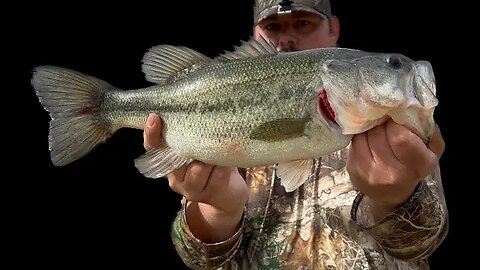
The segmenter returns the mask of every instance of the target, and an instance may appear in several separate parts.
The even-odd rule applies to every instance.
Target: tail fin
[[[49,112],[51,119],[49,133],[49,148],[51,152],[51,160],[55,166],[62,166],[81,158],[90,152],[94,147],[107,140],[112,134],[111,125],[101,117],[101,105],[105,90],[113,88],[111,85],[101,80],[66,68],[50,66],[41,66],[34,69],[31,81],[32,85],[35,90],[41,104]]]

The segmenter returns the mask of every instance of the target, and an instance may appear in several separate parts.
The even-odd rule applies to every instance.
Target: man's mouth
[[[325,90],[326,89],[322,89],[319,96],[319,103],[320,111],[322,112],[326,119],[336,124],[338,123],[335,120],[335,113],[328,100],[327,94]]]

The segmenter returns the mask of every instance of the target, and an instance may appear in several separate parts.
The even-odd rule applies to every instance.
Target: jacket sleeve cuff
[[[364,202],[364,194],[358,194],[353,203],[351,215],[352,219],[357,222],[358,226],[367,232],[388,252],[398,258],[405,259],[417,259],[429,253],[436,246],[434,243],[445,225],[441,203],[433,196],[432,192],[424,181],[420,181],[416,189],[412,195],[405,203],[378,222],[374,223],[368,203]]]
[[[186,265],[194,269],[205,269],[218,268],[233,258],[239,248],[242,239],[244,225],[244,216],[242,216],[241,225],[234,235],[224,241],[213,243],[204,243],[193,235],[188,225],[186,213],[189,203],[184,199],[182,202],[182,208],[175,222],[176,223],[174,230],[174,244],[180,256]]]

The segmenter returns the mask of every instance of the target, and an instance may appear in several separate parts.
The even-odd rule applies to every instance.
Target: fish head
[[[397,123],[405,126],[424,140],[428,141],[435,129],[433,114],[434,109],[438,103],[436,96],[435,78],[431,64],[426,61],[415,61],[401,54],[364,53],[359,52],[358,57],[350,57],[342,59],[329,59],[322,64],[323,93],[335,116],[335,120],[345,134],[356,134],[361,133],[383,123],[390,118]]]

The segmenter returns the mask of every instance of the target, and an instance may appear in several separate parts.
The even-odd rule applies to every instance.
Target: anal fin
[[[135,165],[138,170],[145,176],[149,178],[159,178],[165,176],[174,170],[186,164],[190,163],[193,159],[182,157],[178,155],[169,147],[165,143],[159,147],[151,149],[136,159],[135,160]]]

